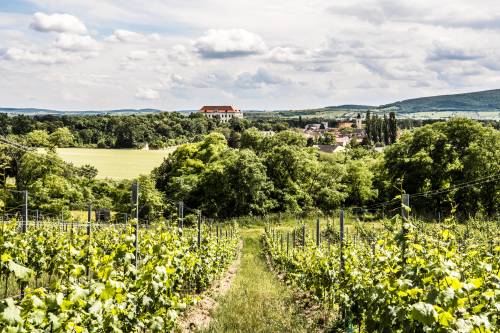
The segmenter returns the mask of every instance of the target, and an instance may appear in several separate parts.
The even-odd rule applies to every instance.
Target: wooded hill
[[[378,109],[391,109],[399,113],[414,112],[441,111],[500,111],[500,89],[484,91],[460,94],[446,95],[418,98],[405,100],[385,105],[379,106]]]

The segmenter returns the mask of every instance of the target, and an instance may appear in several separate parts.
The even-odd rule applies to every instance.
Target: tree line
[[[10,116],[6,114],[0,114],[0,135],[31,146],[42,147],[76,147],[99,148],[141,148],[147,143],[151,149],[159,149],[184,143],[200,141],[207,134],[214,131],[221,131],[226,137],[235,136],[233,132],[240,132],[244,129],[253,126],[263,130],[281,131],[289,127],[288,123],[274,120],[270,121],[238,119],[234,119],[229,123],[223,123],[216,119],[207,118],[202,114],[194,113],[187,115],[176,112],[159,112],[150,114],[121,116],[105,114],[89,116],[71,115],[56,116],[52,115],[44,115],[28,116],[24,115]]]

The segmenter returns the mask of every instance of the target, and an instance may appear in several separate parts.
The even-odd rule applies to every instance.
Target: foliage
[[[29,146],[36,147],[48,147],[51,145],[50,140],[49,133],[45,130],[35,130],[27,134],[26,138],[26,142]]]
[[[447,122],[441,122],[419,128],[411,132],[404,133],[399,142],[386,149],[384,158],[386,171],[385,177],[392,186],[386,192],[391,196],[395,194],[393,188],[401,184],[406,193],[414,193],[446,190],[456,185],[482,179],[494,178],[500,174],[500,133],[492,128],[483,126],[475,121],[463,119],[454,119]],[[444,206],[445,212],[450,212],[453,205],[458,205],[457,212],[465,214],[474,214],[482,211],[490,215],[495,213],[500,205],[500,188],[497,180],[484,184],[478,182],[477,186],[458,188],[443,195],[426,198],[425,196],[412,201],[412,206],[419,208],[425,207],[430,210],[440,209]]]
[[[198,208],[210,216],[225,217],[248,215],[262,215],[279,211],[301,212],[317,208],[328,210],[338,208],[346,196],[342,182],[346,170],[339,163],[334,165],[320,160],[316,149],[307,147],[305,138],[299,133],[289,130],[270,135],[264,134],[253,128],[242,132],[240,149],[230,148],[221,133],[213,133],[206,137],[204,141],[197,143],[182,145],[153,172],[157,187],[167,197],[177,201],[184,201],[187,206]]]
[[[31,117],[23,115],[8,117],[4,114],[0,114],[0,135],[13,135],[17,137],[16,141],[25,141],[29,146],[44,147],[52,146],[63,147],[118,148],[141,148],[148,142],[151,149],[159,149],[184,143],[200,141],[206,135],[213,131],[225,132],[226,138],[232,147],[238,147],[239,136],[245,129],[255,126],[262,130],[271,130],[280,131],[289,127],[286,123],[271,121],[250,121],[246,119],[234,119],[226,124],[197,113],[186,115],[176,112],[160,112],[148,114],[123,116],[106,114],[88,116],[80,115],[65,115],[61,116],[47,115],[36,115]]]
[[[66,127],[61,127],[59,128],[58,128],[49,135],[49,140],[52,145],[52,146],[59,147],[67,147],[72,145],[74,141],[74,137],[70,130]]]
[[[425,225],[418,221],[402,224],[396,220],[386,222],[383,229],[372,229],[360,225],[340,242],[338,235],[324,240],[318,248],[308,236],[305,247],[282,245],[278,231],[269,229],[264,237],[266,248],[272,259],[273,264],[295,285],[313,295],[333,311],[339,311],[339,328],[343,331],[351,329],[355,325],[367,332],[495,332],[499,326],[500,286],[499,238],[490,239],[500,231],[494,223],[484,223],[466,228],[449,222],[444,225]]]
[[[0,301],[0,331],[5,332],[49,331],[56,332],[101,332],[105,331],[126,332],[160,332],[171,331],[179,314],[189,305],[196,302],[198,293],[206,289],[217,276],[226,269],[233,259],[237,250],[238,240],[233,237],[216,239],[209,230],[205,230],[201,247],[197,248],[196,238],[167,230],[161,226],[139,230],[139,244],[138,261],[135,260],[134,229],[129,226],[119,230],[108,227],[101,229],[92,227],[90,237],[86,235],[84,225],[75,225],[69,233],[49,225],[33,227],[23,234],[16,233],[13,225],[2,229],[0,247],[1,252],[0,277],[16,282],[22,289],[26,287],[24,297],[15,299],[9,298]],[[34,279],[38,281],[48,274],[50,282],[34,288],[26,288],[28,282]]]
[[[389,119],[385,113],[384,113],[383,117],[380,117],[376,114],[372,115],[370,109],[366,113],[365,125],[366,141],[372,143],[382,143],[388,145],[395,143],[397,139],[397,135],[398,125],[394,111],[389,113]]]

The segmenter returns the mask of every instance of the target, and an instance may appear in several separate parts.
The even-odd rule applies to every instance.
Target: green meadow
[[[98,169],[98,178],[102,179],[106,178],[117,179],[129,179],[134,178],[142,174],[149,174],[154,168],[159,166],[166,157],[176,149],[176,147],[171,147],[163,150],[147,150],[125,149],[103,149],[81,148],[63,148],[57,149],[58,155],[65,161],[73,164],[78,167],[87,164],[92,165]]]

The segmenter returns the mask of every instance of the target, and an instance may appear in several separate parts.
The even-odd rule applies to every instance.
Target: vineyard
[[[398,217],[378,223],[357,223],[344,230],[343,211],[340,217],[340,225],[331,220],[324,228],[320,228],[320,220],[312,230],[304,225],[291,229],[267,227],[264,239],[264,246],[275,267],[280,271],[297,287],[309,293],[336,316],[336,322],[340,331],[387,332],[498,332],[500,313],[500,228],[497,222],[478,222],[461,225],[455,223],[450,219],[441,224],[427,223],[412,219],[405,220]]]
[[[47,222],[31,225],[27,228],[15,221],[2,223],[0,234],[0,280],[3,286],[0,292],[0,332],[163,332],[172,330],[179,315],[186,307],[197,302],[199,293],[207,288],[232,262],[238,249],[237,231],[231,226],[220,227],[216,226],[199,229],[172,229],[163,225],[153,226],[88,224]]]

